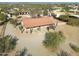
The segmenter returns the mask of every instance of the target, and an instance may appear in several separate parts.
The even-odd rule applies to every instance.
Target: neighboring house
[[[19,8],[15,8],[13,9],[19,11]]]
[[[52,12],[57,16],[55,17],[59,17],[61,15],[65,15],[65,12]]]
[[[53,7],[53,11],[55,12],[63,10],[62,9],[62,7]]]
[[[69,12],[73,14],[79,14],[79,10],[77,9],[70,9]]]
[[[67,6],[71,8],[69,11],[70,13],[74,14],[78,14],[79,16],[79,9],[78,11],[79,7],[79,6],[71,5]]]
[[[79,15],[77,15],[71,14],[71,16],[78,18],[79,18]]]

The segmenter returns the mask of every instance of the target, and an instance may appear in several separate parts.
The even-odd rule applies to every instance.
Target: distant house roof
[[[44,26],[49,25],[54,23],[56,21],[51,17],[47,17],[35,18],[29,18],[23,17],[22,21],[24,26],[27,28],[37,27],[40,26]]]
[[[79,15],[71,15],[78,18],[79,18]]]

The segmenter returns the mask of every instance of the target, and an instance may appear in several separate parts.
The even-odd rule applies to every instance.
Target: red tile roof
[[[35,18],[29,18],[23,17],[22,21],[24,26],[27,28],[35,27],[48,25],[51,24],[52,24],[56,21],[55,20],[54,21],[52,17],[47,17]]]

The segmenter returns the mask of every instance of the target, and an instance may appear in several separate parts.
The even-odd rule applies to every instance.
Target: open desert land
[[[63,24],[65,25],[59,25],[57,26],[55,31],[62,31],[64,34],[66,38],[65,40],[56,51],[52,51],[44,47],[42,43],[45,38],[44,39],[45,35],[45,31],[46,32],[48,31],[44,28],[43,27],[41,31],[36,31],[38,30],[33,31],[33,33],[32,34],[24,32],[22,34],[19,29],[14,27],[13,26],[12,24],[8,23],[6,28],[5,35],[10,35],[15,36],[19,39],[17,45],[16,50],[26,47],[28,50],[27,54],[28,53],[29,53],[35,56],[38,55],[36,56],[41,56],[39,55],[44,56],[49,55],[47,56],[57,55],[57,54],[61,49],[68,52],[69,54],[74,55],[79,55],[79,54],[75,52],[70,48],[69,43],[70,43],[74,42],[72,43],[76,44],[74,43],[79,44],[79,36],[78,38],[79,34],[79,28],[78,27],[74,27],[69,25]],[[52,31],[54,31],[53,29]]]

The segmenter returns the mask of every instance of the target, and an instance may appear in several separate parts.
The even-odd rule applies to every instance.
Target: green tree
[[[15,19],[10,19],[10,23],[14,25],[15,28],[17,25],[17,20]]]
[[[59,45],[65,38],[62,32],[58,31],[60,32],[47,32],[45,35],[45,40],[43,42],[44,46],[48,48],[57,48]]]
[[[0,21],[6,21],[7,20],[7,16],[3,14],[0,13]]]
[[[44,16],[48,15],[48,11],[45,9],[43,13]]]
[[[65,12],[69,12],[70,8],[66,6],[63,8]]]
[[[0,53],[5,53],[6,52],[7,53],[13,50],[16,46],[17,40],[19,40],[15,37],[13,37],[9,35],[6,36],[2,38],[0,38]]]
[[[71,8],[67,6],[64,6],[61,11],[64,11],[66,15],[67,13],[68,15],[68,13]]]
[[[62,21],[68,22],[69,19],[69,15],[60,15],[58,19]]]
[[[41,12],[42,14],[41,9],[37,8],[35,9],[30,10],[32,17],[36,17],[40,17]],[[36,15],[37,15],[38,16],[36,16]]]
[[[68,25],[77,26],[79,26],[79,18],[69,15],[61,15],[61,17],[60,15],[58,19],[61,21],[67,22]]]

